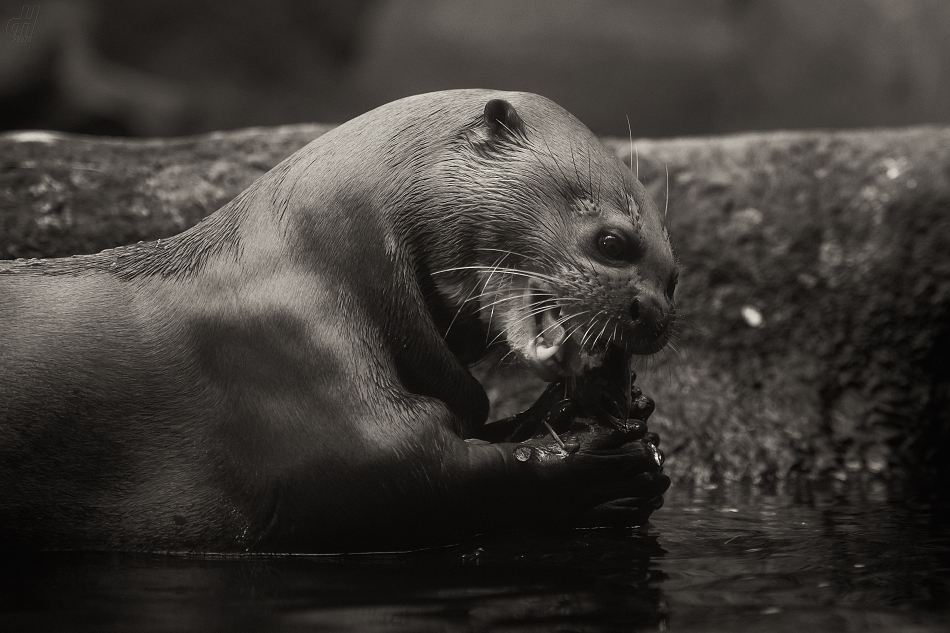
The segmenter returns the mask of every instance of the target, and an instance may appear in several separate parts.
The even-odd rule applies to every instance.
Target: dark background
[[[340,122],[385,102],[411,94],[455,87],[484,87],[527,90],[550,96],[600,134],[626,135],[629,115],[635,136],[672,136],[783,128],[835,128],[950,123],[950,1],[932,0],[355,0],[348,2],[325,0],[44,0],[28,41],[15,41],[9,20],[19,17],[26,0],[0,0],[0,19],[6,28],[0,47],[0,129],[40,128],[101,134],[160,136],[307,121]]]

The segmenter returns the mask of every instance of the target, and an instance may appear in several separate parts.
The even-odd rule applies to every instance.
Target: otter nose
[[[630,306],[630,315],[635,325],[641,328],[647,333],[653,336],[658,337],[664,334],[669,326],[671,319],[669,311],[663,309],[658,301],[649,297],[637,297],[632,302]]]

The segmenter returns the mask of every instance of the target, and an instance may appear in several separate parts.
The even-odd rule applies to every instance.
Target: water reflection
[[[807,494],[794,499],[777,495],[723,494],[698,494],[689,499],[683,494],[678,505],[654,523],[668,552],[661,566],[669,577],[662,585],[669,598],[672,624],[680,628],[706,628],[711,621],[724,630],[782,630],[809,627],[817,631],[864,630],[871,627],[886,630],[946,630],[950,576],[950,541],[944,508],[886,501],[887,495],[866,492]]]
[[[666,629],[741,630],[947,630],[950,577],[950,540],[942,509],[891,502],[871,496],[806,495],[802,497],[714,491],[674,491],[649,528],[633,530],[594,530],[555,536],[513,534],[479,538],[455,547],[406,555],[342,557],[189,558],[172,556],[81,554],[32,556],[8,562],[0,573],[0,630],[32,631],[81,630],[190,631],[202,630],[475,631],[617,631]]]

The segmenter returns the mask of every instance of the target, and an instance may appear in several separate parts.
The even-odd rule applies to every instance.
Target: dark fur
[[[558,273],[590,262],[565,260],[559,249],[572,230],[567,218],[619,208],[636,222],[647,200],[640,184],[570,114],[536,95],[459,91],[414,97],[379,108],[340,127],[293,155],[204,222],[174,238],[72,258],[0,264],[0,540],[40,548],[333,551],[419,546],[494,527],[567,516],[631,491],[633,474],[657,469],[640,446],[605,458],[585,450],[555,463],[521,463],[513,458],[513,445],[463,443],[487,415],[486,395],[463,364],[486,350],[485,332],[475,313],[441,290],[438,271],[493,259],[484,251],[500,244]],[[641,289],[666,284],[665,263],[637,268]],[[636,229],[666,263],[665,233],[652,225]],[[581,286],[587,282],[565,275],[565,287],[574,292],[606,292]],[[450,275],[467,289],[477,283],[474,273]],[[443,340],[453,320],[459,321],[456,333]]]

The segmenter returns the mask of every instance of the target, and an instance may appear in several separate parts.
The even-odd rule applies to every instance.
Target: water
[[[943,507],[887,502],[883,493],[837,495],[831,492],[800,498],[735,491],[684,491],[673,488],[650,526],[641,529],[580,531],[558,536],[511,534],[477,538],[454,547],[411,554],[382,556],[207,558],[153,555],[61,554],[8,559],[0,572],[0,631],[216,631],[620,631],[655,630],[752,631],[948,631],[950,625],[950,516]]]

